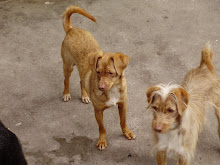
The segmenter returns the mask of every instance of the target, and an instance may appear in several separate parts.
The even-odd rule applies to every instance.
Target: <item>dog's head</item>
[[[129,62],[129,57],[121,53],[106,53],[100,54],[96,53],[94,54],[90,54],[89,57],[89,62],[91,69],[94,74],[96,74],[98,82],[98,88],[102,91],[106,91],[110,90],[113,84],[121,83],[119,81],[123,75],[123,72],[124,70],[127,66]]]
[[[148,107],[146,108],[151,108],[153,111],[153,115],[152,128],[155,132],[160,133],[164,133],[177,128],[181,123],[181,118],[183,114],[186,109],[187,108],[189,95],[188,94],[184,89],[177,85],[166,85],[168,86],[162,85],[159,85],[148,88],[146,94],[147,95]]]

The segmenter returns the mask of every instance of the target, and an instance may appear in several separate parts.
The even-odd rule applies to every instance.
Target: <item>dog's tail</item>
[[[216,74],[216,71],[214,66],[212,62],[213,56],[214,56],[213,51],[211,47],[211,45],[209,41],[208,41],[202,51],[201,54],[202,55],[201,60],[200,67],[203,67],[201,66],[206,65],[207,67],[211,73]]]
[[[88,13],[83,9],[79,7],[75,6],[71,6],[67,8],[63,15],[63,26],[66,33],[73,27],[71,23],[71,22],[70,18],[73,13],[77,13],[82,15],[90,19],[95,22],[96,22],[96,20],[93,16]]]

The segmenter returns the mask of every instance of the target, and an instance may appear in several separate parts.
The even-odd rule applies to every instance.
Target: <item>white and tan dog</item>
[[[95,22],[96,22],[95,18],[84,10],[79,7],[75,6],[71,6],[64,11],[63,20],[63,26],[66,33],[65,39],[62,44],[61,53],[63,61],[63,67],[65,79],[64,84],[63,100],[67,101],[71,99],[69,88],[69,78],[73,69],[76,65],[79,72],[81,83],[81,91],[82,101],[85,103],[89,103],[91,98],[95,113],[96,120],[99,126],[99,139],[97,143],[97,147],[101,150],[103,150],[107,147],[106,136],[106,130],[104,126],[103,118],[103,114],[104,110],[114,105],[118,105],[120,120],[121,128],[124,134],[127,139],[131,140],[135,139],[135,135],[128,129],[126,122],[127,100],[127,86],[125,77],[124,70],[127,66],[129,62],[129,57],[121,53],[106,53],[102,51],[98,43],[92,35],[91,33],[85,30],[74,27],[71,23],[70,18],[73,13],[77,13],[83,15],[88,18]]]
[[[199,67],[190,71],[186,76],[181,86],[179,85],[158,85],[148,88],[147,91],[148,108],[152,109],[153,115],[152,128],[155,136],[155,144],[154,149],[157,153],[157,165],[166,165],[166,156],[168,155],[179,156],[179,165],[188,165],[194,156],[195,151],[199,133],[202,130],[205,118],[205,111],[210,102],[213,107],[214,107],[219,124],[218,133],[220,138],[220,81],[216,73],[216,71],[212,63],[213,52],[209,43],[208,42],[202,51],[202,56],[201,63]]]

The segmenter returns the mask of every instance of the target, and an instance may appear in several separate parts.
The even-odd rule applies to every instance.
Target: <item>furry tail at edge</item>
[[[70,18],[73,13],[77,13],[82,15],[90,19],[95,22],[96,22],[96,20],[93,16],[88,13],[83,9],[79,7],[75,6],[71,6],[67,8],[63,15],[63,26],[66,33],[73,27],[71,23],[71,22]]]
[[[206,65],[210,72],[214,74],[216,74],[216,71],[214,66],[212,62],[212,59],[214,55],[213,52],[213,50],[212,50],[210,42],[208,41],[203,49],[201,53],[202,55],[201,60],[200,67],[204,65]]]

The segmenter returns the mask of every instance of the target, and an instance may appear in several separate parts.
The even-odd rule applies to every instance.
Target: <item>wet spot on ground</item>
[[[77,136],[71,139],[71,140],[67,142],[68,141],[64,138],[54,138],[59,144],[60,142],[60,148],[56,150],[51,151],[51,153],[53,153],[57,156],[68,156],[66,157],[71,158],[76,155],[81,155],[82,159],[82,160],[86,160],[88,157],[87,153],[91,151],[94,146],[93,141],[87,137],[83,136]]]

